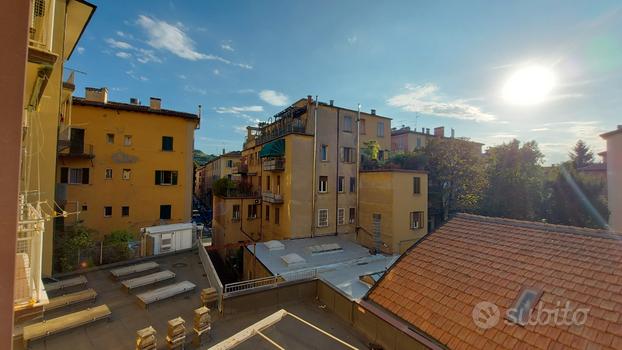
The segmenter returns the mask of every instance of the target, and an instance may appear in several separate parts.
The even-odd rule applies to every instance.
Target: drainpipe
[[[316,95],[315,99],[314,114],[314,127],[313,150],[313,156],[312,179],[312,189],[311,187],[312,194],[312,198],[311,233],[311,237],[315,237],[315,231],[316,209],[316,185],[316,177],[317,169],[316,171],[317,161],[317,132],[318,128],[317,123],[318,96]]]
[[[357,160],[356,161],[356,201],[355,224],[355,232],[358,237],[358,231],[360,226],[359,221],[359,217],[360,211],[359,212],[360,203],[359,205],[360,196],[359,191],[360,193],[360,161],[361,157],[360,152],[360,112],[361,106],[359,102],[357,113],[357,122],[356,153]]]
[[[338,203],[339,195],[339,175],[340,153],[340,141],[339,143],[340,135],[340,110],[341,109],[337,108],[337,120],[336,153],[337,154],[336,159],[336,179],[335,202],[335,235],[338,235],[338,211],[339,207]],[[344,214],[344,220],[345,218],[345,212]]]

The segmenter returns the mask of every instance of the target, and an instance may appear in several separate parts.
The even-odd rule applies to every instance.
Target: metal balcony
[[[263,171],[283,171],[285,166],[285,160],[282,158],[279,158],[275,159],[263,160]]]
[[[59,143],[58,148],[58,156],[64,158],[75,158],[92,159],[95,157],[92,144],[85,144],[73,142],[69,142],[68,144],[64,141]]]
[[[262,195],[262,200],[269,203],[276,204],[281,204],[284,202],[281,194],[278,194],[270,192],[263,192]]]
[[[232,174],[247,174],[248,172],[248,165],[246,164],[237,164],[236,166],[232,167]]]

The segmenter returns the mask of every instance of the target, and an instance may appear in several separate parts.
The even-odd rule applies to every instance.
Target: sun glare
[[[503,88],[503,98],[508,102],[513,104],[530,105],[539,103],[546,99],[548,95],[553,88],[555,83],[555,78],[554,74],[550,69],[540,66],[528,66],[514,72],[506,82]]]

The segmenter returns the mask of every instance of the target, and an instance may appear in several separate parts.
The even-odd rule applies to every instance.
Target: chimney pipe
[[[225,153],[225,148],[223,148],[222,151],[222,155],[226,154]]]
[[[330,102],[330,106],[333,106],[334,104],[334,100],[331,99]]]
[[[455,138],[455,132],[454,128],[451,128],[451,137],[452,139]]]
[[[426,128],[426,134],[430,135],[428,134],[430,134],[430,129],[428,128]]]
[[[443,138],[444,136],[444,127],[442,126],[440,127],[438,127],[434,128],[434,136],[438,138]]]
[[[376,115],[376,109],[371,109],[371,115]]]
[[[307,95],[307,101],[308,105],[311,105],[313,103],[313,99],[311,95]]]
[[[159,98],[154,97],[150,97],[150,109],[155,110],[160,110],[161,108],[161,99]]]

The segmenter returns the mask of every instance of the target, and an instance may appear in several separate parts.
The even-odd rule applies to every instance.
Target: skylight
[[[509,311],[507,315],[507,319],[517,324],[524,326],[529,320],[532,308],[536,305],[540,298],[542,291],[536,289],[530,288],[525,288],[521,293],[513,306]]]
[[[271,240],[263,243],[266,248],[271,251],[282,250],[286,249],[285,248],[285,246],[282,242],[275,240]]]
[[[280,257],[285,263],[288,266],[294,266],[303,264],[307,261],[299,255],[295,253],[291,253]]]
[[[313,245],[308,248],[312,255],[331,253],[333,253],[342,252],[343,250],[338,243],[326,243],[328,244]]]

